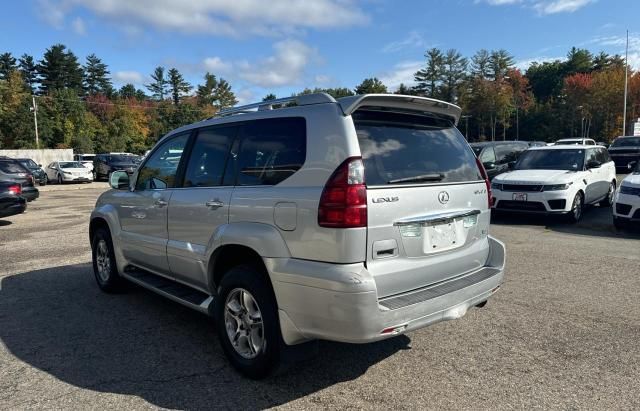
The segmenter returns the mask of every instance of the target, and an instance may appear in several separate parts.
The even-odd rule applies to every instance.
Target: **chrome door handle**
[[[216,200],[210,200],[205,203],[206,206],[212,209],[216,209],[221,207],[225,205],[224,204],[222,201]]]
[[[159,207],[160,208],[164,207],[168,205],[168,202],[161,199],[159,199],[155,201],[155,205]]]

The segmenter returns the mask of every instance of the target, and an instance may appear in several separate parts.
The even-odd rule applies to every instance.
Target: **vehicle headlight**
[[[566,190],[573,184],[571,181],[570,183],[560,184],[548,185],[544,185],[543,187],[543,191],[551,191]]]
[[[623,184],[620,187],[620,194],[635,195],[636,195],[640,196],[640,187],[633,187]]]
[[[502,190],[503,186],[503,184],[502,183],[492,182],[491,184],[491,188],[495,190]]]
[[[71,172],[63,171],[63,174],[72,175],[72,173]]]

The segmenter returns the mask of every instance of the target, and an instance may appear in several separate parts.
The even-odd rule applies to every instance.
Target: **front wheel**
[[[611,182],[609,186],[609,190],[607,193],[607,197],[601,201],[600,201],[599,205],[603,207],[607,207],[612,206],[616,188],[615,182]]]
[[[123,290],[123,280],[118,272],[112,240],[109,231],[104,228],[98,228],[92,239],[92,258],[94,274],[98,285],[100,289],[108,293],[113,293]]]
[[[571,223],[577,223],[581,218],[583,213],[584,203],[582,194],[579,191],[575,196],[573,201],[571,210],[568,215],[568,221]]]
[[[272,373],[279,365],[281,350],[283,343],[280,331],[276,302],[271,288],[258,268],[243,265],[233,268],[226,273],[221,281],[215,307],[215,314],[219,338],[223,349],[230,362],[239,372],[252,379],[261,379]]]

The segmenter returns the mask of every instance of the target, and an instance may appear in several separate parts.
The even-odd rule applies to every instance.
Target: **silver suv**
[[[125,279],[215,318],[222,347],[234,367],[251,378],[261,378],[272,372],[290,346],[317,339],[359,343],[381,340],[441,321],[462,317],[470,307],[482,306],[502,283],[505,252],[503,244],[489,236],[491,188],[484,169],[456,127],[460,114],[459,107],[433,99],[394,95],[365,95],[334,99],[326,94],[313,94],[249,105],[221,112],[217,117],[177,129],[160,140],[132,176],[114,171],[110,181],[113,189],[101,195],[91,215],[90,230],[95,277],[100,288],[110,293],[119,290]]]

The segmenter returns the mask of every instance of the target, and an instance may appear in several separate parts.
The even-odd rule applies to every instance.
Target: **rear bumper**
[[[501,242],[489,237],[490,251],[486,266],[479,269],[422,289],[378,300],[375,281],[362,264],[339,265],[291,259],[265,259],[278,302],[281,327],[284,340],[288,344],[295,344],[312,339],[323,339],[342,342],[363,343],[376,341],[421,328],[436,322],[458,318],[464,315],[468,309],[488,299],[502,283],[504,274],[505,248]]]
[[[26,204],[26,200],[23,198],[18,198],[13,201],[9,202],[5,201],[0,202],[0,218],[14,215],[22,213],[26,210],[27,205]]]
[[[39,191],[37,188],[33,187],[28,187],[30,188],[23,188],[23,190],[21,196],[25,198],[27,201],[31,201],[36,199],[39,198]]]

